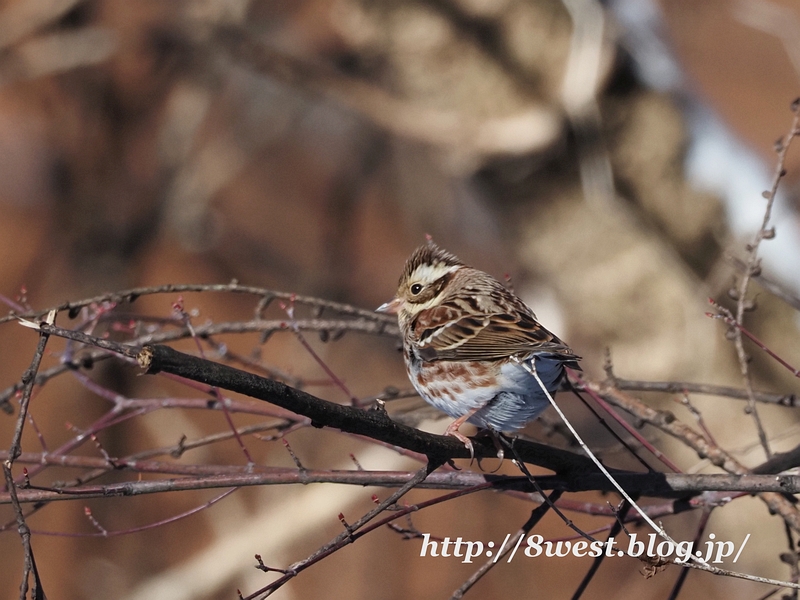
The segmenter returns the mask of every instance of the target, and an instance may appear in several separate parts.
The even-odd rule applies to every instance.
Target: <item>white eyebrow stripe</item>
[[[427,283],[431,283],[439,279],[445,275],[454,272],[462,267],[459,266],[451,266],[447,267],[442,263],[437,263],[433,265],[422,265],[416,268],[412,274],[412,280]]]

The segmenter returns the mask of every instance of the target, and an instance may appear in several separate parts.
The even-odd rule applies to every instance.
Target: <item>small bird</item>
[[[489,274],[466,265],[452,254],[440,248],[430,240],[415,250],[406,263],[394,299],[380,306],[375,312],[396,314],[403,339],[403,352],[407,373],[413,386],[424,400],[455,419],[444,433],[459,438],[474,455],[471,441],[458,430],[465,421],[496,432],[517,430],[538,416],[550,404],[539,384],[525,366],[535,371],[551,395],[555,394],[565,374],[565,367],[580,369],[577,363],[579,359],[567,345],[538,322],[532,310],[517,296]]]

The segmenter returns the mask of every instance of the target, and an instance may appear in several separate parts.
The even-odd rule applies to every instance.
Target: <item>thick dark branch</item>
[[[139,364],[150,374],[165,372],[269,402],[310,419],[316,427],[331,427],[378,440],[435,458],[469,458],[469,452],[462,443],[454,438],[430,434],[392,421],[384,410],[364,410],[327,401],[274,380],[177,351],[167,346],[146,346],[139,355]],[[594,465],[585,457],[545,445],[517,440],[515,444],[520,457],[527,462],[541,466],[563,475],[578,476],[596,471]],[[475,457],[491,458],[496,456],[497,450],[489,440],[475,440]]]
[[[165,372],[269,402],[311,419],[313,425],[332,427],[348,433],[361,435],[438,459],[470,458],[469,452],[463,444],[454,438],[430,434],[392,421],[384,410],[365,410],[326,401],[276,381],[228,366],[176,351],[168,346],[154,345],[144,347],[138,358],[140,365],[150,374]],[[573,453],[536,443],[517,440],[515,444],[520,457],[527,462],[555,471],[564,476],[576,477],[595,471],[595,467],[587,458]],[[474,443],[476,458],[493,458],[498,452],[491,441],[478,439]]]
[[[784,453],[775,454],[763,463],[753,468],[752,471],[755,474],[762,474],[779,473],[800,466],[800,445]]]

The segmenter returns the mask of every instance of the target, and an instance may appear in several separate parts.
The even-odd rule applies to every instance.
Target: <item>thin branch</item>
[[[674,381],[646,381],[622,379],[615,377],[613,383],[617,389],[625,391],[660,392],[675,394],[691,393],[725,397],[734,399],[747,400],[749,396],[747,390],[726,386],[698,383]],[[777,394],[765,392],[753,392],[753,397],[759,402],[794,408],[800,406],[800,401],[796,394]]]
[[[773,238],[775,234],[774,229],[768,227],[774,203],[780,183],[785,174],[785,162],[788,150],[794,139],[800,132],[800,102],[796,100],[792,107],[795,114],[788,132],[779,143],[777,150],[778,158],[773,178],[771,189],[763,194],[767,201],[761,226],[756,233],[753,241],[747,247],[748,253],[745,268],[736,292],[737,298],[735,317],[736,326],[733,330],[734,340],[744,385],[748,392],[748,411],[752,414],[759,438],[767,458],[771,457],[771,450],[757,408],[753,393],[748,364],[749,358],[744,348],[742,333],[743,320],[745,311],[748,307],[747,295],[749,283],[753,274],[761,272],[758,250],[762,240]]]
[[[554,400],[536,371],[534,363],[526,363],[518,361],[529,374],[535,378],[542,391],[581,446],[598,468],[608,479],[622,496],[652,529],[662,538],[674,547],[678,547],[678,545],[661,525],[657,524],[641,509],[631,496],[589,449]],[[701,557],[692,553],[686,562],[680,564],[682,566],[710,572],[714,574],[754,581],[785,587],[800,589],[800,584],[788,582],[722,569],[714,566]]]
[[[244,286],[234,282],[229,284],[172,284],[134,288],[75,301],[65,302],[57,306],[46,309],[18,314],[13,312],[5,317],[0,317],[0,324],[19,318],[37,319],[52,311],[65,312],[75,316],[84,307],[105,302],[122,303],[132,303],[142,296],[162,294],[172,294],[194,292],[208,292],[235,293],[253,296],[264,300],[263,308],[276,299],[288,301],[293,298],[296,303],[315,308],[329,309],[344,315],[366,318],[370,320],[384,323],[388,329],[397,331],[396,319],[350,305],[316,298],[251,286]]]
[[[323,546],[307,558],[293,564],[285,570],[285,574],[273,583],[248,596],[243,600],[254,600],[258,598],[264,598],[270,595],[299,573],[336,551],[353,542],[359,537],[359,530],[388,508],[394,504],[409,491],[425,480],[430,474],[443,463],[432,460],[422,468],[401,487],[353,524],[348,525],[342,520],[345,525],[345,531]]]
[[[772,350],[762,341],[730,316],[725,309],[713,303],[719,312],[717,314],[707,313],[708,316],[722,320],[728,325],[745,336],[763,351],[781,365],[792,373],[796,377],[800,378],[800,370],[792,365]]]
[[[664,528],[658,525],[643,512],[627,490],[621,485],[588,447],[574,427],[554,400],[535,369],[535,362],[528,363],[516,360],[536,381],[544,394],[584,451],[605,477],[609,480],[619,493],[641,516],[650,527],[662,538],[677,547],[677,543],[667,534]],[[709,565],[697,557],[692,557],[692,560],[705,567]]]
[[[699,547],[703,534],[704,533],[710,517],[712,509],[711,507],[705,507],[696,531],[695,537],[692,543],[692,548]],[[689,569],[682,569],[679,574],[668,599],[669,600],[677,600],[679,594],[684,585],[689,573]]]
[[[14,462],[22,453],[21,442],[24,426],[27,419],[29,405],[36,375],[42,360],[49,335],[41,331],[38,344],[30,365],[22,377],[23,387],[20,408],[10,448],[7,457],[3,463],[3,468],[9,500],[14,509],[18,530],[22,543],[24,554],[23,574],[20,586],[20,600],[27,599],[28,582],[32,574],[34,579],[32,592],[34,597],[44,597],[36,565],[31,543],[31,533],[24,516],[17,494],[17,487],[14,481],[12,469]],[[53,323],[56,315],[55,311],[50,311],[47,316],[47,323]]]
[[[800,297],[787,289],[784,285],[762,272],[751,273],[751,279],[757,282],[767,291],[776,297],[782,300],[790,306],[799,311],[800,311]],[[746,263],[737,257],[730,255],[726,255],[725,258],[729,262],[740,272],[744,272],[747,267]]]
[[[490,558],[457,589],[450,598],[456,600],[460,599],[468,591],[502,559],[518,547],[518,542],[526,536],[532,529],[544,516],[560,497],[563,492],[556,490],[547,497],[547,501],[543,502],[540,506],[533,510],[529,518],[515,535],[509,539],[508,543],[504,543],[501,549],[495,556]]]
[[[632,426],[615,412],[602,397],[596,394],[589,388],[583,387],[584,391],[588,394],[610,415],[636,440],[649,452],[666,466],[675,472],[682,472],[682,470],[668,457],[647,440]],[[576,372],[571,369],[567,369],[568,374],[579,384],[582,382],[582,377]],[[629,449],[632,454],[649,469],[652,469],[648,464],[631,449]],[[625,443],[613,432],[622,445],[627,447]],[[576,390],[576,395],[580,396]]]
[[[612,383],[606,382],[599,384],[586,381],[585,385],[593,390],[615,406],[621,408],[641,421],[652,425],[681,441],[696,452],[701,458],[706,458],[713,464],[731,473],[745,475],[749,470],[727,452],[711,443],[702,435],[678,420],[673,413],[654,409],[614,388]],[[795,506],[782,495],[770,492],[758,494],[773,512],[780,514],[795,531],[800,532],[800,514]]]
[[[15,459],[21,452],[21,440],[24,427],[27,417],[29,404],[36,376],[43,357],[45,347],[49,338],[49,334],[40,330],[40,334],[39,341],[30,366],[21,377],[22,387],[22,397],[20,401],[20,408],[9,452],[10,455],[7,461],[10,470]],[[48,315],[46,324],[52,324],[55,319],[55,312],[51,311]]]
[[[408,472],[372,471],[363,470],[339,471],[248,466],[214,465],[185,465],[167,462],[113,459],[113,466],[102,458],[86,457],[52,457],[44,460],[49,464],[80,468],[112,469],[125,472],[182,475],[180,478],[129,481],[109,484],[50,487],[32,486],[16,490],[21,504],[109,497],[125,497],[179,491],[265,485],[305,485],[320,483],[394,488],[404,484],[408,479]],[[706,474],[696,475],[614,472],[615,479],[631,493],[651,497],[679,498],[684,504],[689,496],[701,494],[710,499],[713,493],[719,492],[716,502],[742,494],[773,492],[800,494],[800,475],[750,475]],[[460,490],[476,486],[505,491],[517,491],[528,495],[538,491],[525,477],[482,474],[466,470],[432,474],[421,487],[444,490]],[[602,474],[592,473],[577,479],[559,476],[536,476],[536,483],[543,490],[555,489],[566,492],[599,491],[607,492],[615,489]],[[567,504],[570,510],[600,514],[607,513],[581,509],[587,504]],[[0,493],[0,505],[13,503],[8,493]],[[26,463],[43,457],[38,454],[23,454]],[[702,506],[701,501],[692,507]]]
[[[33,531],[34,534],[53,537],[79,537],[83,538],[88,537],[102,537],[106,538],[122,536],[149,530],[168,524],[173,523],[196,514],[221,501],[239,489],[233,488],[225,491],[200,505],[167,518],[140,526],[128,528],[121,530],[106,530],[105,528],[99,527],[99,523],[91,516],[91,521],[99,531],[93,533],[58,532],[42,530]],[[90,516],[89,512],[86,516]]]
[[[605,558],[605,553],[600,553],[593,561],[591,566],[580,583],[572,597],[572,600],[577,600],[582,596],[589,584],[596,574]],[[623,526],[631,507],[630,503],[623,501],[622,508],[614,514],[616,518],[610,529],[607,539],[612,539],[622,530]],[[685,569],[681,572],[688,572]]]

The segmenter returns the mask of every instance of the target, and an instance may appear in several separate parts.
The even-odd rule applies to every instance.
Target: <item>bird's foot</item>
[[[475,458],[474,447],[472,442],[469,438],[458,431],[459,428],[462,423],[458,423],[458,421],[454,421],[444,432],[444,436],[451,436],[456,438],[462,442],[468,450],[470,454],[470,463],[471,465]]]

